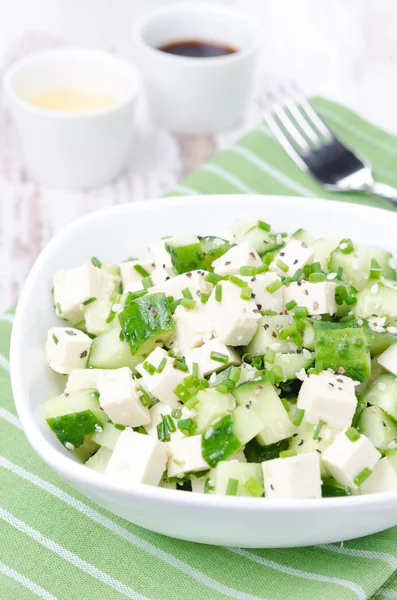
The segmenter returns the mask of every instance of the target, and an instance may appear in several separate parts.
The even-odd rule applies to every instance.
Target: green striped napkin
[[[0,316],[0,600],[28,600],[35,598],[50,600],[121,600],[126,597],[135,600],[222,600],[229,598],[240,600],[353,600],[397,598],[397,528],[355,541],[300,549],[252,550],[205,546],[171,539],[141,529],[109,513],[78,493],[54,473],[33,453],[21,429],[12,398],[9,375],[9,345],[13,316],[12,311]],[[322,188],[294,166],[263,125],[256,129],[190,176],[168,194],[219,193],[259,193],[316,196],[393,208],[387,201],[357,195],[337,195],[323,192]],[[314,101],[320,113],[345,141],[372,161],[377,178],[396,186],[397,138],[379,130],[348,110],[323,99]]]

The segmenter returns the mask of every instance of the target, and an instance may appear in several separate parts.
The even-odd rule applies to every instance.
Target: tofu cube
[[[393,375],[397,376],[397,343],[394,343],[385,351],[377,358],[378,362],[380,366]]]
[[[142,280],[144,275],[140,272],[142,267],[150,276],[153,271],[155,266],[152,261],[129,260],[119,264],[123,290],[124,291],[137,291],[143,289]]]
[[[155,398],[166,404],[172,408],[178,407],[179,403],[178,397],[175,395],[174,391],[178,384],[182,384],[184,379],[189,374],[174,367],[174,359],[168,356],[168,352],[158,346],[147,358],[144,362],[138,365],[136,369],[142,377],[139,381],[145,390],[146,390]],[[166,364],[161,373],[156,372],[151,375],[144,366],[147,363],[157,369],[163,359],[166,359]]]
[[[380,459],[373,469],[372,473],[369,477],[360,487],[361,494],[367,494],[397,490],[397,475],[387,457],[385,457]]]
[[[105,474],[114,479],[129,483],[143,483],[150,485],[158,486],[166,467],[168,459],[168,449],[163,443],[150,436],[134,432],[128,428],[122,432],[119,437],[112,455],[106,468]]]
[[[322,458],[325,465],[333,477],[339,482],[354,489],[358,489],[359,486],[355,483],[355,479],[361,474],[364,469],[373,469],[382,456],[369,439],[365,435],[361,434],[358,440],[351,441],[346,434],[346,428],[335,437],[332,444],[323,452]]]
[[[83,316],[84,302],[92,298],[101,299],[109,295],[114,291],[116,283],[114,276],[99,268],[94,266],[90,263],[85,263],[75,268],[59,270],[53,277],[54,293],[54,301],[56,309],[58,315],[76,324],[83,320]]]
[[[230,274],[239,274],[240,267],[245,266],[261,266],[263,263],[259,256],[253,247],[249,242],[245,241],[231,248],[222,256],[220,258],[213,261],[212,265],[216,274],[223,276]]]
[[[172,296],[176,300],[183,297],[183,290],[187,288],[191,293],[194,300],[199,301],[202,293],[211,293],[213,286],[205,280],[209,272],[202,270],[197,270],[172,277],[163,283],[151,287],[148,291],[150,293],[164,292],[168,296]]]
[[[149,246],[149,251],[153,258],[153,262],[155,263],[156,267],[172,268],[172,261],[170,255],[166,249],[165,244],[165,240],[160,240],[153,243]]]
[[[150,423],[144,427],[149,435],[158,439],[157,425],[161,423],[162,419],[162,416],[171,415],[172,409],[169,405],[159,402],[152,406],[149,410],[150,419]],[[170,432],[170,437],[171,441],[176,439],[180,439],[186,436],[178,429],[174,432]],[[175,424],[177,424],[177,420],[174,420]],[[185,418],[183,414],[181,418]],[[181,407],[182,411],[185,409]]]
[[[98,376],[103,371],[100,369],[74,369],[69,375],[66,385],[65,392],[71,392],[84,390],[89,389],[97,389]]]
[[[111,370],[104,370],[99,373],[97,380],[97,386],[100,396],[100,406],[115,424],[118,424],[131,427],[136,427],[150,423],[149,409],[141,404],[138,388],[140,387],[140,382],[133,377],[131,370],[127,367]]]
[[[251,341],[258,327],[261,315],[253,299],[244,300],[241,296],[242,288],[230,281],[221,281],[217,285],[206,304],[206,313],[210,320],[214,329],[216,337],[222,342],[227,345],[236,346],[245,346]],[[216,298],[216,287],[221,287],[222,293],[220,302]]]
[[[272,293],[268,292],[266,288],[272,283],[276,281],[281,281],[280,277],[275,273],[267,272],[268,273],[259,274],[255,276],[238,276],[243,280],[251,287],[253,294],[253,298],[259,310],[282,312],[284,304],[283,301],[283,292],[282,287]]]
[[[48,330],[45,351],[48,364],[55,371],[62,374],[69,374],[76,369],[83,369],[86,367],[89,353],[92,341],[90,337],[79,330],[68,327],[54,327]]]
[[[180,305],[176,309],[173,316],[175,324],[175,332],[167,345],[177,353],[184,355],[189,351],[202,345],[213,337],[213,328],[211,323],[201,302],[193,310]]]
[[[329,427],[337,429],[346,428],[350,426],[357,406],[357,400],[355,394],[355,383],[351,378],[347,377],[327,371],[322,371],[321,373],[309,375],[303,382],[298,395],[297,408],[305,410],[303,421],[315,425],[321,420],[326,423]]]
[[[241,359],[238,353],[234,350],[228,347],[217,338],[215,338],[201,346],[186,353],[185,358],[190,371],[192,370],[193,362],[198,364],[199,377],[203,377],[217,371],[222,370],[228,366],[241,364]],[[225,355],[226,357],[225,362],[220,362],[210,357],[212,352]]]
[[[262,463],[262,467],[264,480],[265,496],[269,498],[281,498],[285,499],[294,498],[321,498],[321,478],[319,454],[315,452],[284,458],[279,458],[267,461]]]
[[[312,283],[304,281],[299,281],[282,287],[284,304],[285,305],[294,300],[298,306],[307,308],[309,315],[335,314],[337,307],[335,299],[335,294],[336,284],[333,282],[324,282]]]
[[[171,453],[167,466],[167,473],[168,477],[183,477],[185,473],[200,471],[211,469],[202,456],[202,435],[196,435],[169,442],[168,447]]]
[[[302,269],[307,264],[312,262],[314,253],[314,249],[310,247],[304,242],[299,240],[291,239],[280,251],[270,265],[270,270],[284,276],[292,276],[298,269]],[[277,265],[277,261],[281,261],[289,268],[285,271]]]

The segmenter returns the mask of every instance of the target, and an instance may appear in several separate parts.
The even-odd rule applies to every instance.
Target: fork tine
[[[295,100],[300,107],[302,111],[311,124],[317,129],[328,142],[332,141],[334,135],[330,129],[326,125],[323,120],[319,117],[317,113],[295,83],[291,83],[291,87],[294,93]]]
[[[270,130],[276,139],[284,149],[293,161],[304,171],[308,171],[308,168],[293,145],[291,143],[284,132],[279,125],[275,119],[270,111],[265,111],[263,116]]]
[[[285,99],[285,105],[288,110],[291,114],[303,132],[310,141],[317,146],[321,145],[322,142],[317,132],[309,123],[305,118],[302,112],[299,108],[299,104],[295,102],[291,96],[283,86],[280,86],[280,91],[283,95]]]
[[[290,142],[293,146],[297,146],[297,151],[308,152],[310,148],[307,142],[295,125],[286,112],[282,104],[277,102],[276,98],[270,92],[267,96],[269,100],[273,103],[273,111],[275,115],[276,115],[290,137]]]

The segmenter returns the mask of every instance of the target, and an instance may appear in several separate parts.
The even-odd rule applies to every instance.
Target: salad
[[[78,460],[111,479],[133,485],[138,483],[208,494],[277,498],[314,498],[372,493],[397,489],[397,277],[392,255],[384,250],[339,237],[315,239],[302,228],[291,235],[274,232],[267,223],[257,218],[237,221],[223,237],[188,235],[165,237],[149,246],[148,258],[130,258],[117,265],[104,263],[95,257],[80,266],[58,271],[53,278],[54,311],[63,322],[48,331],[45,349],[49,368],[62,375],[64,393],[43,403],[44,418],[60,442]]]

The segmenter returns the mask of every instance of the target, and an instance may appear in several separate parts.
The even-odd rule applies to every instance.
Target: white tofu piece
[[[329,427],[337,429],[346,428],[350,426],[357,406],[357,400],[355,394],[355,385],[358,385],[351,378],[341,375],[332,373],[328,371],[322,371],[321,373],[309,375],[303,382],[298,395],[297,408],[305,410],[303,421],[317,426],[320,420],[326,423]]]
[[[187,437],[179,440],[169,442],[168,447],[171,453],[167,466],[167,473],[168,477],[183,477],[185,473],[200,471],[211,469],[202,456],[202,436],[199,435]]]
[[[146,358],[145,362],[138,365],[136,369],[142,377],[139,381],[145,390],[146,390],[154,397],[173,408],[179,407],[179,402],[178,397],[173,393],[178,384],[182,384],[184,379],[189,373],[174,368],[174,359],[168,356],[168,352],[158,347]],[[166,358],[166,364],[161,373],[155,373],[152,375],[144,368],[143,364],[148,363],[152,365],[157,369],[163,358]]]
[[[358,488],[354,480],[366,468],[372,470],[375,466],[382,456],[369,439],[365,435],[361,434],[358,440],[352,441],[346,435],[346,428],[335,437],[332,444],[323,452],[322,457],[324,463],[333,477],[339,482],[354,489]]]
[[[184,355],[189,351],[202,345],[213,337],[213,327],[207,315],[203,305],[200,302],[193,310],[180,305],[176,309],[173,316],[175,324],[175,330],[171,338],[166,345],[178,354]]]
[[[58,315],[74,323],[77,323],[83,320],[83,316],[84,302],[92,298],[101,299],[111,294],[114,290],[116,285],[114,276],[99,268],[94,266],[90,263],[85,263],[77,267],[65,270],[65,269],[60,270],[53,276],[54,294],[54,302],[56,309]]]
[[[361,494],[367,494],[397,490],[397,475],[387,457],[385,457],[380,459],[373,469],[372,473],[369,477],[360,487]]]
[[[136,427],[150,423],[149,409],[141,404],[138,388],[140,387],[140,382],[133,377],[131,370],[127,367],[110,370],[104,370],[98,375],[97,382],[97,386],[100,396],[100,406],[115,424],[118,424],[131,427]]]
[[[280,251],[276,256],[274,260],[270,265],[269,269],[283,276],[292,276],[298,269],[302,269],[306,264],[311,263],[314,255],[314,248],[308,246],[305,242],[295,239],[291,239]],[[276,264],[278,260],[282,261],[289,269],[285,271],[280,268]]]
[[[336,284],[331,281],[314,283],[303,281],[282,286],[284,306],[291,301],[295,301],[299,307],[307,307],[309,315],[335,314],[337,307],[335,299],[335,292]]]
[[[385,370],[394,375],[397,376],[397,343],[393,344],[377,358],[379,365],[385,369]]]
[[[66,385],[65,392],[69,393],[71,392],[89,389],[97,389],[98,376],[103,371],[100,369],[74,369],[69,375]]]
[[[86,367],[89,353],[92,341],[90,337],[81,331],[70,327],[54,327],[48,330],[45,347],[46,357],[49,366],[55,371],[62,374],[69,374],[76,369],[83,369]]]
[[[265,493],[265,497],[272,498],[321,498],[321,478],[319,454],[316,451],[287,458],[279,458],[263,462],[262,466],[264,481]]]
[[[283,292],[282,287],[272,293],[268,292],[266,288],[272,283],[276,281],[281,281],[280,277],[275,273],[267,272],[268,273],[259,274],[255,276],[239,276],[242,280],[246,281],[251,288],[254,295],[254,300],[260,310],[282,312],[284,304],[283,301]]]
[[[230,274],[239,274],[240,267],[245,266],[261,266],[263,263],[258,254],[249,242],[245,241],[231,248],[222,256],[220,258],[213,261],[212,265],[216,274],[223,276]]]
[[[199,302],[202,293],[212,293],[213,285],[205,280],[205,279],[209,272],[203,270],[199,270],[175,276],[162,283],[149,288],[148,293],[154,293],[163,292],[168,296],[172,296],[176,300],[183,297],[182,291],[187,288],[191,292],[193,299]]]
[[[172,261],[170,255],[166,249],[165,244],[165,240],[160,240],[153,243],[149,246],[149,253],[153,256],[153,260],[156,266],[157,267],[172,268]]]
[[[158,439],[157,426],[162,420],[161,416],[171,415],[173,409],[168,405],[162,402],[158,402],[153,406],[149,409],[150,419],[150,423],[144,427],[148,434]],[[182,439],[185,435],[178,429],[174,432],[170,432],[170,440]],[[180,406],[182,412],[184,407]],[[175,426],[177,422],[174,418]],[[183,415],[181,418],[185,418]]]
[[[214,329],[216,337],[222,342],[227,345],[236,346],[245,346],[251,341],[257,329],[261,319],[261,315],[253,299],[246,300],[241,298],[241,288],[230,281],[222,281],[217,284],[222,290],[222,294],[220,302],[216,300],[216,287],[205,306],[206,313],[210,320]]]
[[[114,323],[107,323],[106,321],[114,304],[109,296],[91,303],[84,307],[84,313],[85,327],[87,332],[98,336],[104,333],[114,326]]]
[[[166,467],[169,455],[167,447],[161,442],[150,436],[137,433],[128,428],[121,433],[115,447],[106,469],[105,474],[114,479],[129,483],[144,483],[150,485],[158,486]]]
[[[122,283],[124,293],[130,287],[132,288],[127,291],[137,291],[142,289],[142,283],[143,276],[137,271],[135,267],[140,265],[150,276],[155,268],[153,261],[145,260],[144,261],[138,260],[129,260],[123,262],[119,264]]]
[[[197,363],[198,365],[199,377],[203,377],[217,371],[225,368],[230,365],[241,365],[241,359],[238,353],[234,350],[228,347],[217,338],[215,338],[201,346],[186,353],[185,360],[191,372],[193,363]],[[227,356],[227,363],[222,363],[211,358],[211,353],[213,352],[223,354]]]

